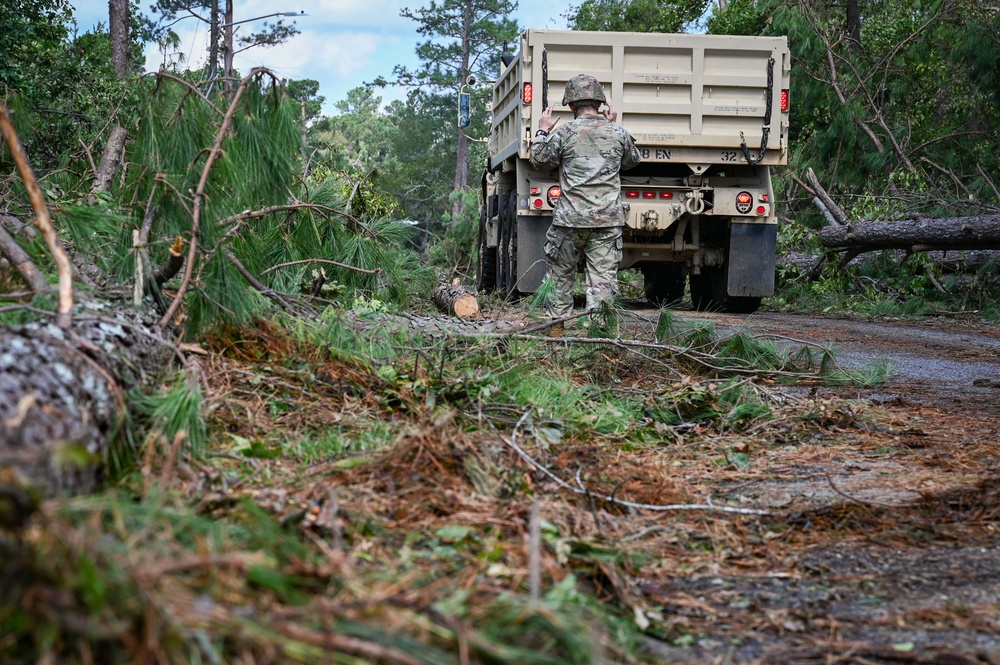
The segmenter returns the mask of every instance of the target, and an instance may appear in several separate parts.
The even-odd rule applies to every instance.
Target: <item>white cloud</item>
[[[380,76],[390,77],[394,66],[401,64],[413,69],[419,65],[414,52],[416,47],[424,38],[417,33],[415,22],[400,16],[401,9],[408,7],[415,10],[429,4],[429,0],[281,0],[235,0],[234,19],[240,21],[284,11],[304,11],[309,15],[291,20],[301,32],[285,44],[276,47],[251,49],[237,55],[234,64],[244,74],[255,66],[267,66],[283,78],[314,79],[320,82],[320,94],[326,97],[325,113],[334,113],[334,102],[344,99],[348,91]],[[203,66],[207,60],[208,26],[194,17],[177,22],[173,28],[180,38],[180,53],[186,56],[185,67],[196,68]],[[544,6],[522,0],[514,18],[522,25],[536,28],[561,29],[566,27],[563,15],[575,0],[559,0]],[[107,21],[107,0],[76,0],[73,4],[82,30],[87,30],[98,20]],[[164,58],[154,43],[146,47],[146,67],[150,70],[158,70]],[[387,88],[379,93],[386,102],[405,97],[406,90],[399,88]],[[265,20],[239,25],[237,36],[261,28]],[[167,54],[175,59],[180,54]]]

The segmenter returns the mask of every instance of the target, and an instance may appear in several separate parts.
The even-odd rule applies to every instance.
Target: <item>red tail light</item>
[[[643,193],[643,197],[646,198],[654,198],[656,197],[656,193],[652,191],[647,191]]]
[[[629,198],[639,198],[639,192],[634,190],[628,190],[630,191],[626,191],[626,197]]]
[[[524,83],[522,93],[522,99],[523,103],[528,104],[532,103],[533,95],[533,88],[531,83]],[[785,98],[783,96],[783,101]]]
[[[753,196],[748,192],[739,192],[736,198],[736,204],[735,206],[738,213],[745,214],[749,213],[752,208],[753,200]]]
[[[662,191],[664,192],[660,192],[660,198],[663,199],[672,199],[673,197],[673,193],[668,191]]]
[[[557,185],[550,187],[547,191],[547,196],[549,205],[554,207],[561,195],[561,187]]]
[[[780,95],[780,107],[782,112],[787,112],[789,109],[789,91],[786,89],[782,89]]]

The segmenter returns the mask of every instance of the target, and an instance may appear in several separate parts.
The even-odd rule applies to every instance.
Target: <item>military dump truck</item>
[[[785,37],[769,37],[533,30],[523,31],[517,55],[504,55],[493,92],[478,241],[477,287],[481,292],[532,293],[541,285],[546,271],[543,244],[560,192],[558,174],[545,174],[532,168],[528,159],[539,116],[551,104],[564,123],[573,120],[570,108],[559,106],[567,80],[578,74],[591,74],[600,80],[621,124],[633,136],[642,156],[641,165],[622,173],[622,202],[626,210],[621,269],[633,268],[643,273],[645,296],[658,307],[676,303],[683,297],[688,277],[694,308],[748,313],[757,310],[763,297],[773,295],[777,225],[770,168],[787,163],[790,55]]]

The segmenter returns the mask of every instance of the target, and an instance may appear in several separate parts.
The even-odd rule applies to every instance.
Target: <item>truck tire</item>
[[[476,290],[480,293],[491,293],[496,289],[497,281],[497,247],[488,247],[488,231],[487,227],[488,213],[488,207],[485,203],[481,209],[478,237],[477,275]]]
[[[644,293],[648,301],[653,305],[660,308],[675,305],[683,298],[685,286],[684,266],[670,263],[662,263],[642,266],[641,271],[644,278]]]
[[[702,267],[700,275],[690,274],[690,287],[693,307],[698,311],[713,311],[733,313],[749,314],[754,312],[760,307],[761,297],[731,296],[727,292],[728,282],[727,266],[714,266],[712,267]]]
[[[498,258],[500,267],[498,272],[501,276],[498,285],[506,295],[516,296],[517,275],[517,191],[501,196],[500,223],[500,250]]]
[[[716,268],[702,267],[701,273],[697,275],[692,273],[689,278],[691,298],[694,309],[698,311],[721,311],[725,304],[725,281],[722,282],[722,293],[718,293],[718,285],[720,281],[715,273],[720,271]]]
[[[496,259],[496,289],[506,295],[507,291],[509,260],[508,256],[509,246],[507,237],[508,217],[508,207],[509,197],[502,192],[498,198],[499,207],[498,216]]]

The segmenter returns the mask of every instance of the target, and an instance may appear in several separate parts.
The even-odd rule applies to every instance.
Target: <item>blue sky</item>
[[[270,48],[256,48],[237,55],[234,66],[244,73],[259,65],[270,67],[281,77],[295,79],[314,79],[320,82],[320,94],[327,98],[323,110],[330,115],[335,113],[334,103],[345,98],[347,91],[379,76],[389,77],[396,63],[414,68],[419,64],[414,54],[415,47],[423,39],[416,32],[416,23],[399,15],[404,6],[415,10],[429,4],[428,0],[242,0],[236,0],[233,13],[237,21],[284,11],[305,11],[309,16],[293,19],[301,33],[285,44]],[[545,3],[523,0],[514,16],[520,27],[562,29],[566,27],[565,13],[580,0],[555,0]],[[202,65],[206,59],[207,25],[197,19],[189,18],[174,25],[190,68]],[[87,31],[100,21],[107,23],[108,0],[72,0],[80,32]],[[154,44],[146,49],[146,69],[153,71],[159,68],[164,56]],[[405,90],[385,88],[381,93],[384,103],[403,97]],[[265,21],[255,21],[238,27],[243,30],[259,28]],[[148,2],[139,2],[145,8]]]

